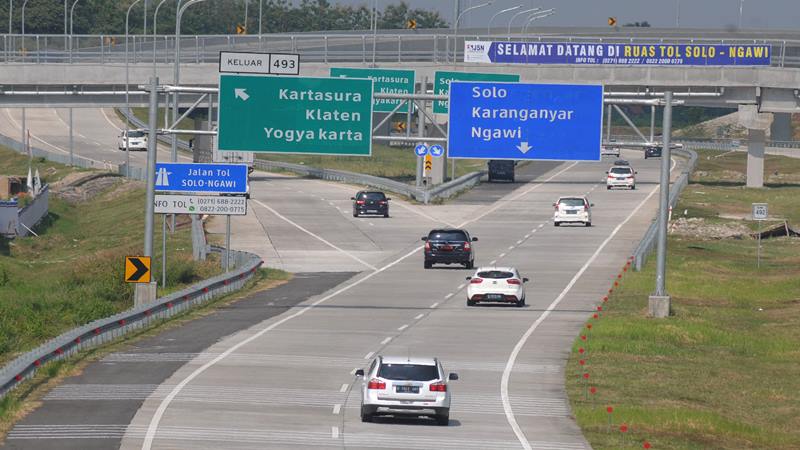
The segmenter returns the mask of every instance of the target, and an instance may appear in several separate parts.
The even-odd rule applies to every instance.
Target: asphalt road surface
[[[529,182],[506,185],[507,193],[494,202],[471,201],[468,196],[443,206],[393,205],[392,218],[351,218],[348,187],[320,181],[266,176],[259,182],[250,209],[285,228],[270,237],[298,245],[288,259],[324,268],[341,264],[343,270],[361,272],[344,283],[308,299],[277,316],[242,324],[241,329],[207,346],[186,353],[157,345],[111,356],[102,362],[124,365],[173,364],[177,369],[162,382],[143,376],[94,378],[91,383],[70,380],[47,395],[42,407],[13,429],[7,441],[16,448],[39,448],[51,439],[65,446],[91,438],[99,448],[151,448],[430,448],[475,449],[504,448],[570,449],[589,448],[571,416],[564,388],[564,367],[573,340],[649,225],[656,206],[658,160],[642,160],[637,152],[623,152],[639,172],[636,191],[607,191],[601,181],[609,163],[564,163],[532,174]],[[458,372],[462,379],[451,384],[454,398],[449,427],[439,427],[427,419],[379,419],[372,423],[360,422],[358,383],[353,369],[366,366],[375,354],[428,355],[440,357],[446,370]],[[419,238],[432,227],[444,224],[463,226],[480,239],[477,245],[477,265],[513,265],[532,280],[527,286],[527,307],[521,309],[495,306],[465,307],[465,277],[472,273],[452,266],[423,270]],[[556,196],[587,193],[594,204],[592,227],[572,226],[552,227],[552,203]],[[129,420],[110,411],[130,408],[126,394],[142,405]],[[102,418],[87,411],[108,410]]]

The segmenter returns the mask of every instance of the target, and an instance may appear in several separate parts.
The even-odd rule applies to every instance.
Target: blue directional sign
[[[448,157],[457,158],[529,160],[571,160],[600,161],[603,100],[603,87],[598,85],[559,85],[482,82],[451,82],[449,104]]]
[[[229,194],[247,194],[248,168],[246,164],[211,164],[189,163],[156,163],[156,170],[155,191],[160,192],[224,193]]]
[[[415,147],[415,151],[416,155],[421,157],[426,155],[428,151],[428,147],[424,144],[419,144]]]
[[[432,156],[437,157],[441,157],[444,153],[444,148],[440,145],[432,145],[429,150]]]

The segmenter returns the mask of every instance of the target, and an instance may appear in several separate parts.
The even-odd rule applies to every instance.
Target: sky
[[[616,17],[619,23],[646,21],[655,27],[675,27],[679,9],[679,27],[684,28],[709,28],[724,29],[738,26],[740,0],[495,0],[491,6],[474,10],[462,17],[459,27],[484,27],[492,15],[500,10],[521,4],[526,8],[539,7],[543,9],[556,8],[556,14],[547,18],[535,21],[533,25],[554,26],[605,26],[609,16]],[[800,29],[800,0],[743,0],[742,28]],[[412,8],[438,9],[444,18],[451,23],[454,9],[454,0],[405,0]],[[372,0],[331,0],[331,3],[357,5],[372,4]],[[499,26],[507,25],[509,18],[522,9],[499,16],[493,23]],[[467,7],[484,3],[489,0],[461,0],[462,10]],[[400,0],[377,0],[379,6],[397,2]],[[515,24],[525,21],[521,15],[515,20]]]

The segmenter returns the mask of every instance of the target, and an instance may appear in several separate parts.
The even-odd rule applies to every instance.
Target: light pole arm
[[[510,32],[512,24],[515,19],[521,15],[533,12],[538,11],[542,8],[532,8],[527,10],[521,11],[512,16],[508,23],[507,34],[510,35]]]
[[[24,0],[21,10],[21,32],[24,37],[25,31],[25,9],[28,2],[28,0]]]
[[[528,28],[533,21],[550,16],[554,14],[556,9],[552,8],[547,10],[541,11],[534,14],[528,19],[523,29],[523,33],[527,33]]]
[[[72,5],[70,9],[70,35],[74,34],[73,33],[73,27],[74,23],[73,22],[73,16],[75,7],[77,4],[79,0],[75,0]]]
[[[491,5],[493,2],[493,0],[482,4],[473,6],[466,9],[460,13],[456,19],[455,24],[455,30],[459,29],[458,28],[458,24],[461,18],[462,17],[468,12],[479,8]]]
[[[509,8],[504,9],[494,14],[490,19],[487,28],[487,34],[491,35],[491,25],[495,18],[500,15],[504,13],[508,12],[521,8],[522,4]]]

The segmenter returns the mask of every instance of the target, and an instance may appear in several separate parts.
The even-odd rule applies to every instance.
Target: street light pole
[[[649,298],[648,302],[650,315],[659,318],[669,317],[670,308],[670,298],[666,291],[665,281],[666,263],[667,236],[669,201],[670,157],[670,145],[672,117],[672,92],[667,90],[664,94],[664,109],[662,131],[662,146],[659,201],[656,272],[656,286],[655,291]]]
[[[740,0],[739,5],[738,29],[741,30],[742,26],[743,10],[743,6],[744,0]]]
[[[262,10],[263,6],[263,0],[259,0],[259,14],[258,25],[259,29],[258,33],[259,37],[259,43],[262,36],[262,18],[263,14]]]
[[[376,67],[376,56],[377,34],[377,0],[373,0],[372,17],[372,24],[373,38],[372,61],[372,67]]]
[[[126,177],[129,177],[130,173],[130,160],[129,137],[130,123],[128,115],[130,113],[129,96],[129,60],[128,49],[129,27],[129,16],[132,8],[142,0],[135,0],[127,9],[125,21],[125,100],[125,116],[126,120],[125,137],[125,143],[126,161],[125,165],[126,169]]]
[[[545,10],[535,14],[530,17],[523,28],[523,34],[527,34],[528,28],[533,21],[543,18],[549,17],[555,13],[555,9],[548,9],[550,10]]]
[[[174,76],[173,82],[175,86],[179,86],[180,68],[180,45],[181,23],[182,15],[188,7],[206,0],[190,0],[181,6],[179,1],[179,8],[176,14],[175,35],[175,53]],[[177,127],[176,122],[178,118],[178,93],[177,91],[173,93],[173,114],[172,121],[174,126]],[[177,162],[177,134],[172,134],[171,153],[171,162]]]
[[[12,27],[13,7],[13,0],[9,0],[9,21],[8,34],[11,35],[12,33]]]
[[[676,28],[679,28],[680,26],[680,0],[676,0]]]
[[[23,42],[23,47],[24,45],[25,25],[25,9],[27,4],[29,0],[24,0],[23,3],[21,11],[21,31]]]
[[[528,13],[538,11],[542,8],[532,8],[527,10],[521,11],[512,16],[508,23],[507,32],[510,40],[511,27],[514,20],[519,16]]]
[[[509,8],[504,9],[494,14],[490,19],[487,28],[487,34],[491,36],[491,25],[495,18],[500,15],[504,13],[512,11],[520,8],[522,6],[521,4],[516,6]]]
[[[454,64],[457,60],[458,50],[458,25],[460,20],[466,13],[476,9],[488,6],[492,4],[494,0],[487,1],[488,2],[473,6],[466,9],[459,14],[456,19],[454,25]]]
[[[69,26],[70,30],[69,31],[71,40],[73,33],[73,29],[74,21],[73,23],[74,11],[75,7],[77,4],[79,0],[75,0],[72,5],[70,9],[70,22]]]
[[[160,8],[167,0],[161,0],[157,5],[154,12],[153,19],[153,77],[157,77],[156,62],[156,50],[157,44],[156,46],[157,36],[157,18],[158,12]]]

